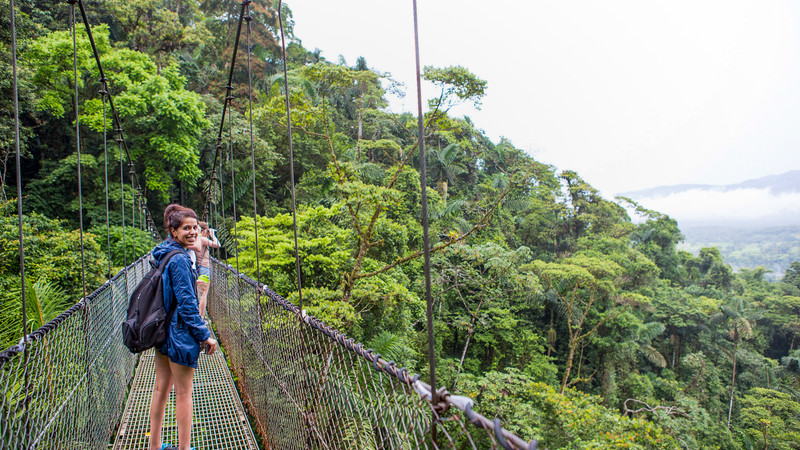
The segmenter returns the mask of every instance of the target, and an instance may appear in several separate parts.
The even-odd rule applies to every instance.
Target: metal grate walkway
[[[193,407],[192,446],[198,450],[227,449],[259,449],[227,365],[222,351],[217,351],[213,356],[201,353],[193,384]],[[118,450],[147,449],[149,436],[149,408],[155,376],[154,361],[154,354],[152,348],[141,356],[113,449]],[[175,413],[174,390],[168,400],[163,428],[163,441],[177,446],[178,439]]]

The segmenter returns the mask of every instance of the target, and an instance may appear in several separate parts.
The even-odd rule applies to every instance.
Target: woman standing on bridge
[[[219,248],[220,244],[215,235],[214,230],[210,228],[206,222],[199,222],[200,229],[200,234],[197,238],[192,248],[196,254],[198,274],[197,285],[197,290],[199,301],[199,308],[201,317],[205,316],[210,279],[211,274],[209,248]]]
[[[200,344],[205,342],[209,355],[217,349],[217,341],[211,335],[200,315],[195,287],[196,274],[192,267],[188,249],[194,246],[198,236],[198,225],[196,213],[191,209],[172,203],[164,211],[164,225],[169,237],[152,251],[157,264],[172,250],[183,249],[182,253],[175,255],[167,264],[162,277],[165,307],[168,311],[175,301],[177,305],[171,319],[165,344],[155,352],[155,364],[156,378],[150,406],[150,433],[149,450],[173,449],[190,450],[192,411],[192,382],[200,351]],[[167,400],[174,385],[175,390],[177,427],[180,446],[175,448],[163,443],[161,431]]]

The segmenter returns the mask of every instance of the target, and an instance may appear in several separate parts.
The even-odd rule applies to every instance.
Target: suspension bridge
[[[500,419],[491,420],[473,409],[473,400],[435,388],[428,254],[426,264],[431,384],[306,313],[302,309],[301,264],[296,247],[299,306],[219,260],[213,258],[208,313],[223,352],[201,356],[193,385],[192,444],[199,449],[276,449],[479,448],[536,449],[537,441],[523,439],[503,428]],[[147,449],[149,401],[154,380],[153,353],[131,354],[123,344],[120,325],[126,315],[129,295],[149,268],[149,253],[128,265],[88,295],[85,280],[82,299],[38,330],[28,332],[25,317],[25,259],[20,180],[15,21],[13,0],[11,12],[15,115],[17,122],[17,181],[23,326],[20,343],[0,352],[0,449]],[[69,0],[74,47],[77,27],[76,8],[80,11],[101,77],[104,114],[108,103],[119,150],[127,156],[133,199],[131,221],[159,236],[134,170],[121,125],[91,32],[82,0]],[[216,169],[222,150],[222,133],[231,103],[232,78],[243,22],[249,49],[250,0],[243,0],[212,172],[205,217],[216,205],[212,192],[218,180]],[[168,403],[163,435],[165,442],[178,442],[173,399]],[[290,163],[293,159],[283,23],[279,15],[283,53]],[[79,199],[82,216],[80,124],[76,119]],[[424,144],[420,139],[421,185],[425,187]],[[427,204],[423,187],[423,223],[427,250]],[[75,114],[78,118],[77,65],[75,61]],[[250,133],[252,153],[252,107],[250,103]],[[292,204],[294,212],[294,174],[292,169]],[[120,181],[126,175],[120,160]],[[247,67],[250,74],[250,55],[247,51]]]

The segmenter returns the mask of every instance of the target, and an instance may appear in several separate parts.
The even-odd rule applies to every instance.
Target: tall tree
[[[732,363],[732,369],[730,395],[727,425],[729,428],[731,418],[737,369],[737,358],[739,349],[743,340],[749,339],[753,333],[753,328],[755,321],[761,317],[761,312],[754,309],[751,306],[746,300],[740,297],[732,298],[727,304],[722,305],[719,312],[712,316],[712,322],[725,324],[724,325],[733,344],[733,348],[731,353]]]

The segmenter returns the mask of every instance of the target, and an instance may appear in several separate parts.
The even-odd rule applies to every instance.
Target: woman
[[[207,222],[198,222],[201,229],[200,234],[192,248],[196,254],[197,264],[198,269],[197,290],[199,301],[199,307],[201,318],[205,316],[210,278],[211,277],[209,248],[219,248],[220,244],[214,235],[213,230],[209,228]]]
[[[169,449],[190,450],[192,412],[192,382],[200,351],[200,344],[205,342],[207,354],[213,354],[218,345],[200,316],[197,297],[194,288],[196,275],[192,268],[188,249],[194,245],[197,239],[197,216],[193,210],[176,204],[170,204],[164,212],[164,225],[169,237],[152,251],[157,264],[171,251],[177,249],[185,250],[169,259],[162,277],[165,308],[169,309],[177,301],[177,306],[170,322],[167,339],[163,346],[155,351],[155,362],[156,378],[150,408],[150,450]],[[180,447],[173,447],[162,443],[161,431],[167,400],[174,385],[175,391],[177,431]]]

